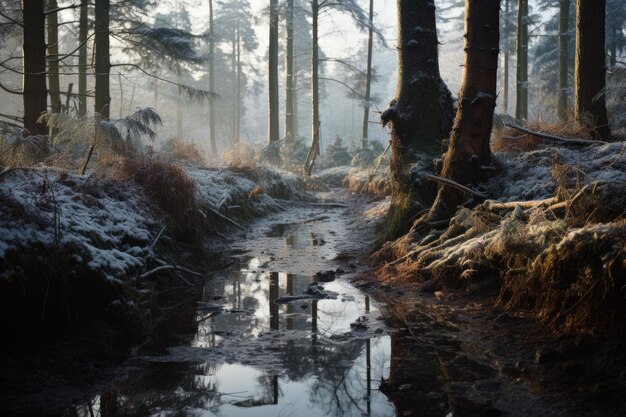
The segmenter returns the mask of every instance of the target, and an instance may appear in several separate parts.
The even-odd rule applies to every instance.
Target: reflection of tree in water
[[[318,376],[310,388],[311,401],[319,405],[326,415],[361,415],[367,412],[367,405],[364,399],[367,392],[366,365],[356,360],[361,356],[366,340],[357,339],[337,346],[319,346],[315,353],[314,371]]]
[[[145,365],[139,375],[130,378],[103,392],[98,401],[92,401],[76,409],[76,416],[81,417],[95,417],[140,416],[151,415],[164,410],[176,410],[175,414],[167,415],[194,415],[188,411],[195,409],[201,409],[216,411],[221,403],[221,395],[218,391],[217,384],[199,375],[211,375],[219,369],[209,364],[197,365],[186,363],[172,362],[174,363],[154,363]]]

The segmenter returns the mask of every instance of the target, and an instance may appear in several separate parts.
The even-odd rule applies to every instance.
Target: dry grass
[[[172,141],[172,147],[166,155],[168,160],[175,161],[188,162],[195,165],[203,165],[207,162],[204,156],[196,144],[177,138]]]
[[[167,162],[153,156],[126,157],[118,173],[118,178],[124,180],[132,180],[141,186],[149,198],[164,212],[169,216],[173,237],[185,243],[199,243],[202,239],[201,233],[204,228],[204,218],[200,212],[195,197],[195,184],[186,174],[184,170],[180,165]]]
[[[539,148],[546,143],[550,143],[549,141],[540,137],[522,132],[512,128],[506,127],[505,129],[495,130],[491,142],[491,148],[493,152],[525,152],[534,150]],[[591,137],[590,131],[572,120],[574,116],[570,115],[570,122],[552,123],[546,122],[545,120],[539,119],[529,123],[526,127],[530,130],[559,137],[577,139]]]

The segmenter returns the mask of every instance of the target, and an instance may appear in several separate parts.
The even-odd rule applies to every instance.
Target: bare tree
[[[95,91],[95,112],[100,114],[103,118],[108,119],[110,116],[110,104],[111,100],[110,93],[110,80],[109,78],[111,66],[110,59],[110,43],[109,34],[110,12],[110,0],[96,0],[95,5],[95,70],[96,74]]]

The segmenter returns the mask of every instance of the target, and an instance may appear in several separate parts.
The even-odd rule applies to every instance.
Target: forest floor
[[[0,179],[0,249],[3,327],[31,341],[25,356],[19,349],[3,358],[2,392],[5,408],[29,405],[52,414],[84,397],[103,399],[117,385],[133,390],[138,380],[119,375],[135,374],[138,364],[127,362],[158,340],[161,347],[178,345],[201,327],[194,319],[198,309],[178,308],[203,298],[205,278],[232,273],[215,271],[232,264],[238,278],[243,273],[251,286],[274,279],[272,273],[304,277],[303,282],[325,269],[351,272],[337,278],[340,305],[355,305],[349,320],[339,320],[331,308],[331,321],[342,324],[323,345],[330,350],[364,349],[363,341],[389,334],[388,346],[376,344],[389,358],[379,389],[393,401],[398,415],[511,416],[619,416],[626,410],[626,363],[622,328],[616,325],[624,314],[626,163],[623,142],[586,147],[538,146],[495,152],[491,178],[478,191],[495,199],[471,202],[444,226],[424,229],[418,223],[408,235],[383,247],[376,256],[377,269],[350,268],[357,263],[370,264],[375,225],[381,223],[389,203],[388,172],[340,167],[320,171],[306,185],[293,174],[263,167],[200,168],[144,159],[119,168],[117,177],[80,176],[52,167],[2,172]],[[263,365],[253,356],[260,350],[281,351],[298,340],[281,334],[274,341],[235,339],[251,357],[232,356],[232,350],[217,350],[216,362]],[[387,325],[369,324],[357,314],[370,305],[351,301],[361,296],[342,283],[348,279],[366,293],[388,306]],[[187,363],[184,373],[197,374],[198,350],[181,349],[167,360]],[[342,365],[346,373],[326,375],[331,382],[341,385],[353,369],[351,359]],[[49,331],[67,323],[83,323],[71,334]],[[293,370],[265,370],[286,384]],[[299,302],[302,296],[287,292],[279,302]],[[310,377],[329,363],[313,361]],[[298,317],[285,306],[287,322]],[[340,185],[358,194],[332,190]],[[348,392],[347,404],[361,392]],[[317,340],[317,336],[297,334],[298,338]],[[232,315],[246,310],[233,304]],[[263,357],[278,367],[276,356]],[[222,339],[229,331],[211,332]],[[152,395],[150,387],[136,395]],[[249,251],[258,262],[249,265]],[[354,338],[354,329],[368,331]],[[200,386],[197,395],[209,395]]]

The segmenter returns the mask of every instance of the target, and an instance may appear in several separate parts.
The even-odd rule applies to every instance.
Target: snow
[[[155,255],[150,245],[162,228],[160,213],[138,185],[132,182],[121,182],[111,179],[77,175],[51,168],[39,168],[25,171],[14,171],[4,176],[0,184],[0,262],[3,266],[0,279],[11,277],[20,266],[9,260],[11,253],[36,253],[45,256],[51,248],[61,248],[70,253],[73,261],[87,266],[90,270],[118,283],[140,275],[145,268],[147,259]],[[184,169],[196,185],[196,197],[200,206],[205,205],[223,213],[230,206],[244,205],[256,216],[283,209],[278,199],[307,198],[297,176],[264,167],[233,169],[207,169],[189,166]]]
[[[102,183],[88,177],[68,174],[53,170],[11,173],[0,185],[0,262],[11,250],[19,251],[25,248],[38,246],[71,248],[76,261],[85,261],[93,271],[102,273],[110,279],[119,280],[141,267],[145,254],[136,245],[147,245],[153,237],[156,223],[147,209],[149,205],[140,189],[131,184]],[[10,276],[11,270],[4,270],[0,277]]]
[[[623,141],[596,146],[580,147],[548,147],[528,152],[506,152],[494,153],[493,157],[497,164],[501,166],[503,171],[492,177],[487,183],[482,185],[490,196],[502,202],[542,199],[553,197],[556,188],[556,184],[551,174],[551,169],[554,159],[570,167],[576,167],[585,174],[585,183],[592,183],[596,181],[611,182],[626,182],[626,154],[617,160],[624,145]]]

